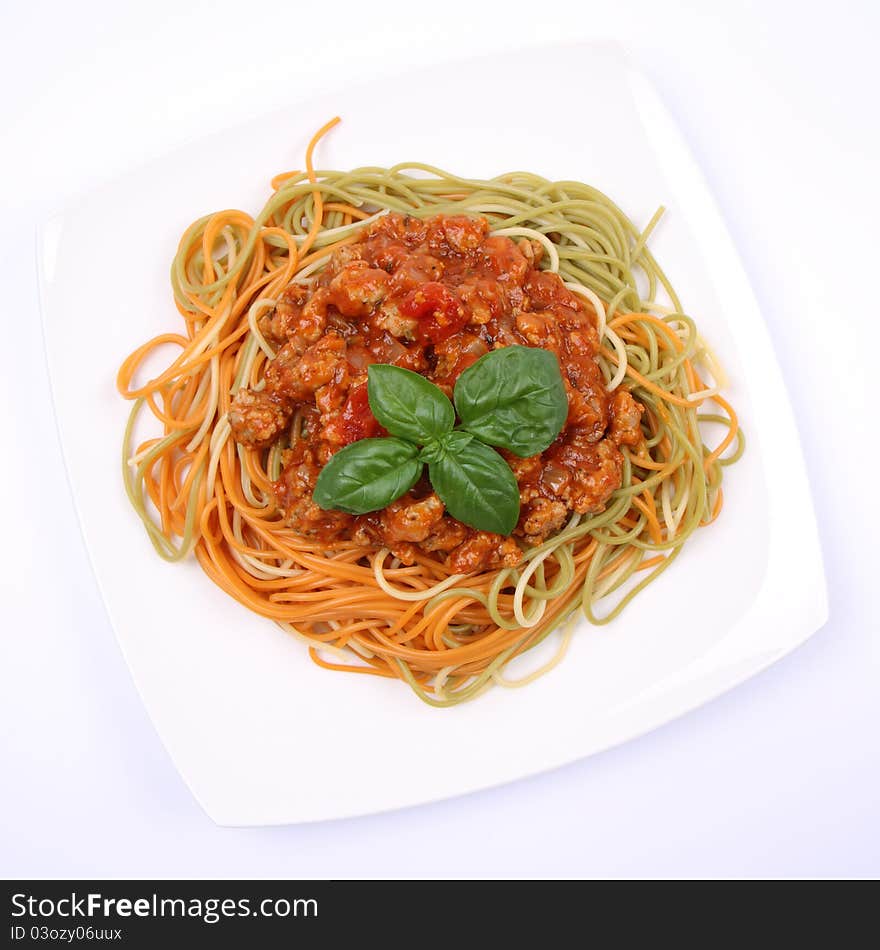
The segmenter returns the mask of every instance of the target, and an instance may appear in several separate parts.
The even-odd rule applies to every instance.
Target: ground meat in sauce
[[[282,453],[282,471],[274,492],[287,521],[301,535],[323,541],[353,540],[366,546],[384,545],[407,564],[421,552],[445,558],[454,571],[466,573],[519,563],[522,543],[536,544],[558,531],[572,512],[600,512],[623,477],[622,445],[637,448],[644,438],[640,425],[643,407],[624,389],[608,395],[597,361],[598,343],[594,315],[557,275],[537,268],[544,250],[539,243],[488,235],[488,222],[481,217],[439,216],[426,220],[390,213],[372,224],[358,242],[337,249],[310,285],[291,283],[272,312],[259,319],[260,331],[278,353],[266,366],[264,389],[239,391],[228,414],[233,436],[241,444],[261,448],[287,440],[291,417],[298,408],[304,421],[305,434]],[[370,411],[366,390],[367,368],[373,362],[390,363],[421,373],[450,394],[459,374],[489,350],[515,344],[545,348],[557,354],[569,401],[569,414],[561,435],[544,453],[524,460],[503,452],[520,486],[521,516],[512,538],[473,529],[451,518],[425,478],[384,510],[360,516],[321,510],[311,497],[320,470],[337,449],[360,439],[385,434]]]

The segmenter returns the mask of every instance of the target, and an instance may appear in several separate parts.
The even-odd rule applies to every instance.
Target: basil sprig
[[[313,494],[319,507],[360,514],[384,508],[414,486],[427,463],[430,482],[452,517],[477,529],[507,535],[513,531],[520,515],[519,488],[509,464],[489,446],[500,446],[523,458],[545,450],[557,438],[568,414],[568,402],[557,359],[550,351],[513,345],[486,354],[460,375],[454,389],[455,406],[436,385],[418,374],[393,365],[373,364],[368,369],[368,398],[373,415],[392,437],[360,440],[338,451],[321,471]],[[455,427],[456,411],[461,423]]]

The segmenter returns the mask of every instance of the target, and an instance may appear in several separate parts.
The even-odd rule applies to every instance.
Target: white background
[[[9,877],[710,876],[875,876],[880,874],[880,671],[875,540],[878,459],[871,360],[877,347],[880,172],[876,3],[735,3],[351,4],[339,0],[318,9],[302,4],[97,3],[5,5],[0,16],[0,167],[3,357],[0,458],[2,620],[0,624],[0,875]],[[755,287],[792,396],[814,492],[830,591],[831,621],[804,648],[725,697],[636,742],[543,776],[456,800],[379,816],[300,827],[222,830],[204,816],[181,783],[145,716],[109,628],[82,545],[61,461],[44,368],[34,261],[34,226],[78,193],[175,145],[334,85],[428,61],[451,60],[495,49],[522,48],[522,72],[498,78],[498,94],[516,96],[518,83],[542,83],[550,95],[571,97],[573,121],[590,126],[589,90],[563,89],[529,69],[528,45],[593,38],[620,41],[651,79],[680,125],[708,178]],[[389,134],[406,119],[388,102]]]

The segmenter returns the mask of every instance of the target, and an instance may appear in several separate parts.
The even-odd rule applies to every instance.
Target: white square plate
[[[544,80],[522,82],[523,53],[428,69],[399,78],[375,80],[193,144],[90,195],[42,229],[40,255],[46,346],[64,452],[88,550],[124,655],[158,732],[194,795],[215,822],[231,825],[283,823],[342,817],[426,802],[498,784],[572,761],[645,732],[716,696],[789,652],[819,628],[826,618],[825,584],[808,486],[790,406],[770,342],[739,261],[700,174],[672,123],[646,81],[613,48],[580,46],[529,52],[529,75]],[[730,394],[747,434],[747,454],[726,476],[724,514],[713,526],[696,534],[676,563],[611,625],[598,630],[582,622],[564,664],[524,690],[495,689],[474,702],[443,711],[424,706],[401,683],[325,672],[311,663],[303,646],[215,589],[194,562],[170,566],[156,557],[125,497],[120,478],[120,442],[128,408],[116,394],[113,377],[123,356],[146,338],[178,325],[167,273],[179,236],[192,219],[221,207],[261,208],[273,173],[299,164],[311,132],[337,113],[345,120],[320,146],[319,166],[344,168],[419,159],[476,178],[524,168],[552,178],[576,178],[600,187],[643,225],[661,202],[669,209],[651,244],[730,373]]]

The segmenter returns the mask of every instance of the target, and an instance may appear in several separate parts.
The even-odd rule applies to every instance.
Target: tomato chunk
[[[418,333],[423,342],[438,343],[448,338],[460,330],[469,321],[466,307],[444,284],[431,281],[424,284],[408,293],[401,301],[399,308],[402,314],[419,320]]]
[[[344,445],[366,438],[376,437],[384,431],[375,418],[370,408],[366,383],[361,383],[351,389],[342,411],[339,429]]]

